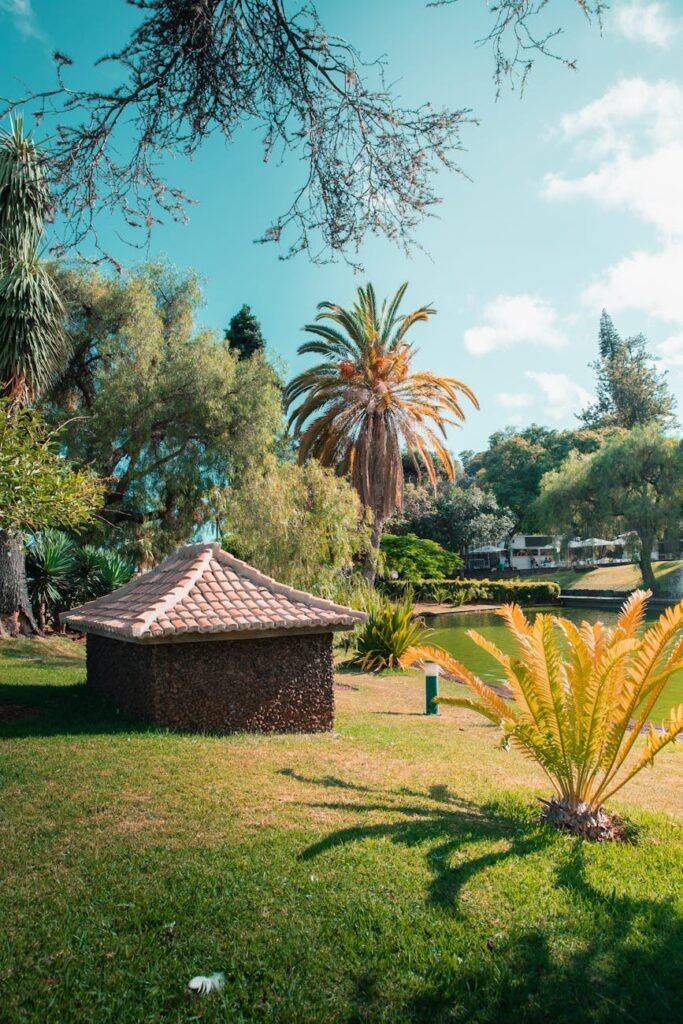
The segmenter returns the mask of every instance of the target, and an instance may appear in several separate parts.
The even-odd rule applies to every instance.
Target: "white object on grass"
[[[225,976],[224,972],[216,972],[209,976],[197,976],[191,979],[188,985],[189,989],[200,994],[207,994],[213,991],[220,991],[224,986],[225,980]]]

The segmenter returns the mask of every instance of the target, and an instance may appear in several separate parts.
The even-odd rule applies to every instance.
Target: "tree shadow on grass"
[[[154,727],[133,720],[117,712],[116,708],[91,693],[83,682],[71,685],[9,684],[0,684],[0,739],[55,736],[60,735],[90,735],[157,731]],[[14,708],[17,712],[16,716],[3,721],[2,707]]]
[[[449,914],[458,910],[459,894],[471,878],[488,869],[544,850],[555,866],[550,889],[561,897],[547,918],[542,916],[530,890],[526,919],[523,904],[508,916],[506,931],[487,944],[480,933],[465,958],[444,958],[426,969],[412,996],[396,1012],[397,1019],[434,1024],[548,1024],[610,1024],[614,1021],[672,1022],[683,1018],[683,917],[671,899],[650,895],[629,895],[629,874],[620,870],[614,889],[591,882],[589,864],[598,851],[590,844],[560,835],[538,823],[536,812],[513,798],[481,804],[458,797],[447,786],[435,785],[424,793],[406,788],[387,790],[356,785],[334,776],[317,778],[285,772],[302,783],[358,793],[358,802],[331,801],[309,805],[359,815],[360,823],[333,831],[301,852],[302,860],[312,860],[340,846],[379,838],[423,851],[431,874],[427,903]],[[348,1021],[382,1019],[382,989],[368,964],[369,978],[358,976],[357,1008]],[[647,850],[643,847],[639,870],[647,870]],[[378,811],[387,820],[376,822]]]
[[[429,901],[452,909],[460,890],[472,876],[511,857],[517,858],[541,850],[557,839],[549,829],[539,825],[534,810],[514,800],[492,801],[483,805],[461,798],[444,785],[434,785],[425,792],[403,787],[392,790],[373,789],[331,776],[312,778],[285,769],[282,773],[304,784],[356,792],[367,799],[357,802],[328,801],[306,804],[314,809],[335,810],[360,816],[360,823],[334,831],[305,849],[301,854],[302,860],[311,860],[337,847],[370,839],[388,839],[395,843],[410,847],[428,846],[426,858],[432,877],[429,889]],[[390,819],[377,823],[363,822],[362,818],[380,813]]]
[[[641,898],[618,892],[616,883],[611,892],[601,891],[588,880],[586,869],[586,843],[572,839],[558,859],[554,885],[568,896],[568,906],[562,918],[531,928],[513,930],[486,955],[471,957],[460,969],[447,968],[435,973],[407,1008],[408,1020],[484,1024],[512,1021],[522,1024],[611,1024],[616,1021],[667,1023],[682,1019],[683,995],[683,918],[670,899]],[[622,874],[618,886],[625,886]]]

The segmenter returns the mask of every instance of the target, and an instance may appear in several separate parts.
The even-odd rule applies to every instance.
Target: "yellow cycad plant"
[[[635,591],[624,604],[614,629],[584,622],[579,626],[560,615],[538,614],[532,624],[517,605],[505,605],[500,612],[515,642],[516,654],[508,655],[474,629],[466,634],[497,661],[503,669],[500,687],[492,688],[455,659],[438,649],[413,649],[403,657],[404,666],[428,658],[471,688],[474,696],[441,698],[440,702],[474,710],[502,727],[504,743],[514,745],[543,768],[553,785],[556,797],[545,802],[544,818],[551,823],[591,838],[609,838],[619,832],[602,806],[683,730],[683,704],[671,709],[669,719],[658,730],[648,720],[671,675],[683,667],[683,602],[667,610],[647,631],[642,631],[649,591]],[[639,735],[646,729],[644,750],[638,744]]]

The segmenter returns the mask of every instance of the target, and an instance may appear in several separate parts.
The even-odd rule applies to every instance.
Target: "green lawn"
[[[555,580],[565,589],[613,590],[626,592],[642,586],[642,577],[637,566],[630,564],[615,566],[603,566],[586,571],[575,571],[571,569],[550,570],[546,573],[534,575],[533,580]],[[657,583],[656,593],[661,596],[683,597],[683,560],[654,563],[653,567]]]
[[[325,736],[212,738],[174,735],[133,725],[93,703],[83,687],[83,649],[66,641],[0,643],[0,715],[0,767],[0,1023],[146,1024],[199,1021],[276,1024],[388,1022],[552,1022],[675,1021],[683,1005],[683,762],[675,750],[627,790],[621,808],[641,826],[638,845],[595,847],[537,826],[535,796],[549,791],[533,764],[497,748],[495,729],[463,711],[447,707],[438,719],[422,716],[422,683],[416,676],[339,676],[337,732]],[[210,997],[191,997],[185,989],[190,976],[226,971],[226,990]]]

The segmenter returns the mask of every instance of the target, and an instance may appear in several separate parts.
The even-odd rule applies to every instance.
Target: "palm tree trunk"
[[[0,531],[0,636],[32,635],[40,633],[32,612],[27,588],[24,549],[22,536],[16,532]]]
[[[386,519],[379,514],[375,514],[373,522],[370,544],[364,560],[363,571],[363,577],[371,586],[374,585],[376,576],[379,557],[381,538],[386,521]]]

